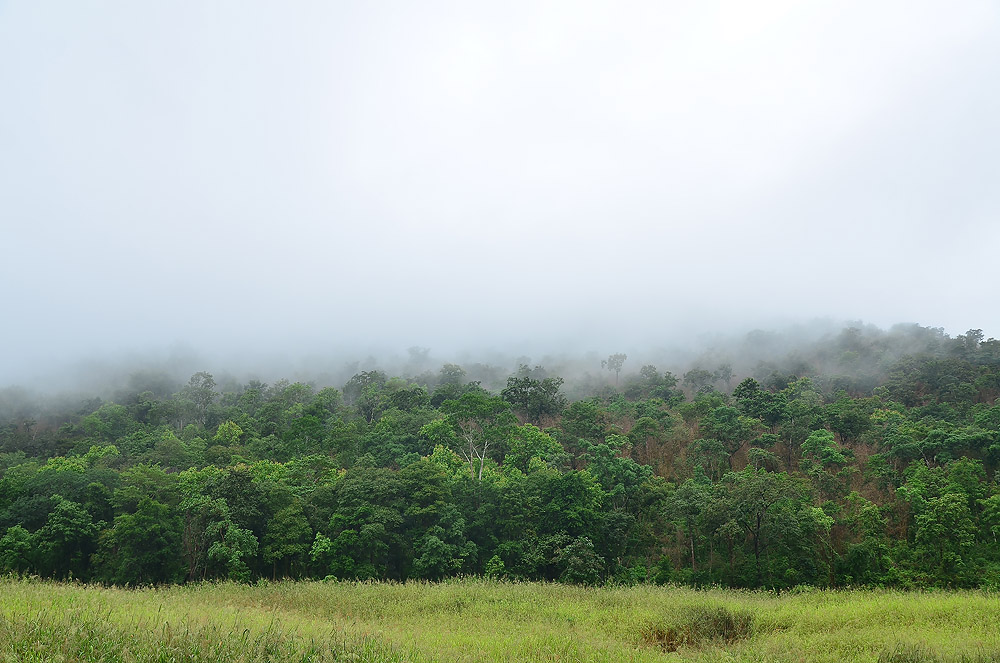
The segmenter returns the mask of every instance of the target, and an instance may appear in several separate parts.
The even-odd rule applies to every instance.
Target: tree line
[[[913,327],[901,353],[890,335],[849,329],[782,363],[761,363],[748,375],[735,375],[731,364],[691,366],[679,376],[647,364],[629,372],[626,354],[615,353],[596,367],[589,394],[569,402],[563,379],[538,366],[523,365],[493,392],[450,363],[431,375],[391,377],[378,370],[360,371],[339,388],[285,381],[218,386],[212,374],[200,371],[179,387],[157,376],[144,376],[114,400],[95,399],[32,416],[0,408],[0,571],[121,584],[268,578],[438,579],[463,574],[579,583],[644,582],[783,588],[797,586],[1000,586],[1000,492],[995,481],[1000,452],[1000,343],[974,330],[953,339],[935,329]]]

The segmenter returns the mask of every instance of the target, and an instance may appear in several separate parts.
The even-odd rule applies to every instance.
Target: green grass
[[[109,662],[232,661],[470,661],[787,661],[899,663],[976,663],[1000,660],[1000,597],[981,592],[908,593],[855,591],[784,594],[651,587],[587,588],[560,585],[466,580],[432,584],[284,582],[247,586],[225,583],[134,590],[0,578],[0,661],[105,661]]]

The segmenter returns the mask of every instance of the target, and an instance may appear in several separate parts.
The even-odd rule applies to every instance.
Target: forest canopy
[[[626,353],[612,352],[567,376],[526,362],[511,372],[484,364],[449,364],[394,374],[375,367],[357,371],[343,383],[224,381],[203,370],[181,382],[157,372],[135,373],[112,395],[43,400],[12,386],[0,392],[0,571],[121,584],[264,578],[437,579],[466,574],[590,584],[651,582],[742,587],[844,586],[1000,586],[1000,494],[995,479],[1000,453],[1000,342],[975,329],[956,337],[915,325],[885,331],[852,327],[786,354],[706,354],[682,366],[633,365]]]

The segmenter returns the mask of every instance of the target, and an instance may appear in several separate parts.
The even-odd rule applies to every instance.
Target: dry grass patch
[[[739,640],[750,638],[753,632],[754,615],[749,611],[742,609],[733,610],[723,606],[698,606],[684,610],[680,617],[679,623],[664,624],[660,623],[650,623],[644,626],[641,633],[642,639],[646,644],[654,645],[668,652],[675,652],[681,647],[700,647],[708,645],[731,644]]]

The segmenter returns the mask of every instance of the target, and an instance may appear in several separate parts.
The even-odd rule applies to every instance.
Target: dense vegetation
[[[435,579],[464,575],[591,584],[644,582],[782,588],[798,586],[1000,587],[1000,491],[994,483],[1000,452],[1000,343],[975,330],[953,339],[936,329],[909,326],[885,332],[852,328],[792,355],[739,369],[739,361],[698,362],[675,374],[648,365],[631,372],[626,355],[613,354],[571,385],[537,365],[506,376],[479,365],[472,381],[465,368],[448,363],[436,371],[394,378],[378,370],[359,371],[339,389],[293,382],[217,385],[210,373],[196,373],[184,386],[152,373],[137,374],[115,398],[45,408],[7,388],[0,401],[0,571],[130,585],[204,579],[254,580],[258,578]]]

